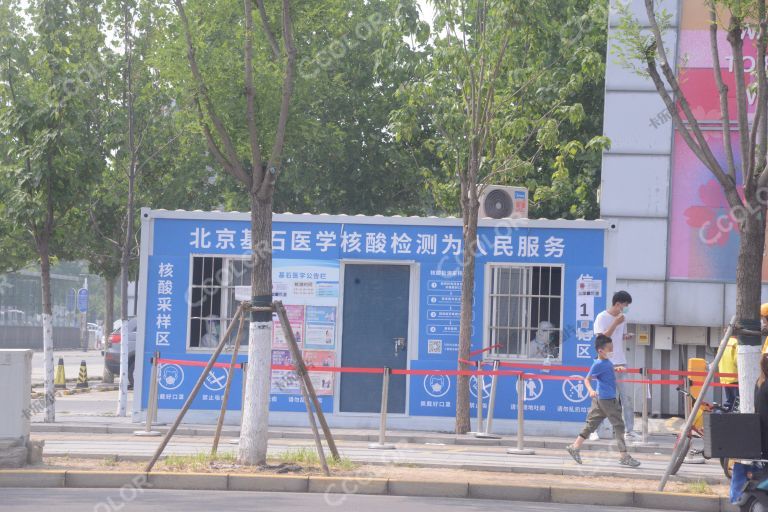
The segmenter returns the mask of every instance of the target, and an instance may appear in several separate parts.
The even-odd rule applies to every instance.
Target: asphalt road
[[[376,512],[461,512],[503,510],[513,510],[517,512],[540,512],[545,511],[580,512],[587,508],[582,505],[566,505],[550,503],[532,503],[440,498],[425,498],[390,496],[333,495],[294,493],[267,493],[220,491],[189,491],[126,489],[2,489],[2,510],[16,512],[37,512],[48,509],[54,509],[58,512],[154,512],[160,510],[172,512],[184,512],[219,509],[229,512],[246,511],[250,512],[284,510],[295,512],[339,511],[346,510]],[[652,512],[646,509],[614,507],[588,507],[591,512]]]

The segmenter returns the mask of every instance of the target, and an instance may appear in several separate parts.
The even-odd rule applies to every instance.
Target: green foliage
[[[53,252],[63,258],[87,258],[94,273],[116,276],[119,254],[115,247],[123,238],[128,166],[124,39],[126,11],[131,19],[134,38],[133,76],[139,150],[138,207],[248,210],[247,194],[209,156],[197,121],[190,75],[178,18],[170,5],[130,0],[34,1],[0,0],[0,225],[0,247],[4,268],[17,268],[32,259],[33,234],[44,228],[49,196],[54,206]],[[456,171],[469,155],[464,97],[472,92],[470,61],[449,42],[446,25],[469,35],[474,23],[471,10],[462,15],[457,0],[437,0],[435,26],[420,18],[416,0],[328,0],[293,2],[299,64],[281,176],[275,199],[275,211],[383,214],[458,214]],[[530,187],[532,216],[597,217],[596,189],[599,185],[600,151],[608,145],[602,137],[602,100],[607,12],[603,1],[591,0],[547,0],[535,2],[488,1],[493,13],[489,35],[483,44],[467,39],[473,60],[484,55],[487,72],[506,36],[510,45],[493,85],[495,110],[489,132],[489,152],[483,157],[481,180]],[[218,112],[235,137],[239,154],[248,154],[247,126],[243,110],[242,3],[186,1],[200,64]],[[280,64],[273,60],[256,12],[254,64],[257,92],[257,120],[263,141],[272,140],[279,103]],[[279,35],[279,5],[267,3],[272,29]]]
[[[68,243],[66,236],[56,237],[56,233],[67,233],[62,221],[68,211],[80,203],[86,195],[90,184],[104,168],[104,89],[101,79],[103,64],[99,51],[103,43],[97,2],[88,0],[76,2],[38,0],[24,8],[14,0],[1,0],[0,5],[0,94],[0,144],[2,159],[0,171],[0,188],[3,192],[3,216],[0,223],[10,223],[17,236],[21,228],[27,233],[26,243],[39,250],[51,240]],[[31,31],[27,27],[27,20],[31,22]]]
[[[467,116],[467,100],[473,95],[472,84],[477,81],[477,73],[490,70],[506,37],[509,45],[502,62],[498,78],[476,94],[492,92],[494,109],[488,137],[488,152],[483,156],[479,178],[481,182],[526,186],[532,191],[531,217],[598,217],[597,197],[601,152],[608,144],[602,136],[603,85],[607,10],[604,3],[593,0],[546,0],[541,2],[486,2],[490,12],[485,43],[473,39],[473,14],[476,2],[436,1],[436,28],[430,43],[418,49],[425,55],[416,66],[411,79],[397,94],[401,104],[390,117],[399,140],[411,141],[416,135],[426,139],[423,144],[440,162],[441,168],[429,177],[428,186],[436,198],[439,211],[452,214],[459,213],[458,186],[448,186],[445,182],[455,179],[457,171],[468,166],[473,120]]]
[[[414,2],[382,1],[365,4],[355,1],[325,2],[349,14],[331,20],[325,12],[317,19],[326,27],[322,33],[312,26],[306,28],[312,36],[299,50],[303,64],[297,83],[292,121],[289,130],[285,172],[282,176],[275,203],[277,210],[362,214],[423,214],[433,212],[433,199],[425,184],[436,166],[434,158],[420,143],[420,138],[408,144],[398,141],[389,126],[390,111],[398,104],[397,91],[410,77],[411,70],[420,57],[400,36],[410,35],[416,40],[427,38],[430,28],[418,20]]]

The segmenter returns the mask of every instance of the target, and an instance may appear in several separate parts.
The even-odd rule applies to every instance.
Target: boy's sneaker
[[[577,449],[572,445],[568,445],[566,448],[569,454],[570,454],[577,464],[582,464],[582,460],[580,455],[580,451]]]
[[[630,431],[624,434],[625,441],[638,441],[640,440],[642,436],[634,431]]]
[[[638,467],[642,464],[640,462],[633,458],[628,454],[624,454],[620,460],[619,462],[621,466],[622,465],[634,468]]]
[[[596,431],[590,434],[589,439],[591,441],[598,441],[600,438]]]

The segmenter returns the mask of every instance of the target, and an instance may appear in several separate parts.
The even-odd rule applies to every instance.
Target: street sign
[[[88,308],[88,290],[84,288],[78,289],[77,298],[77,303],[78,311],[82,313],[87,312]]]

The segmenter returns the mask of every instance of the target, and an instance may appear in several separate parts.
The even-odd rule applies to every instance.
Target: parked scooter
[[[763,465],[762,469],[756,469],[750,470],[747,474],[747,481],[744,487],[743,493],[736,503],[741,512],[768,512],[768,465]]]

